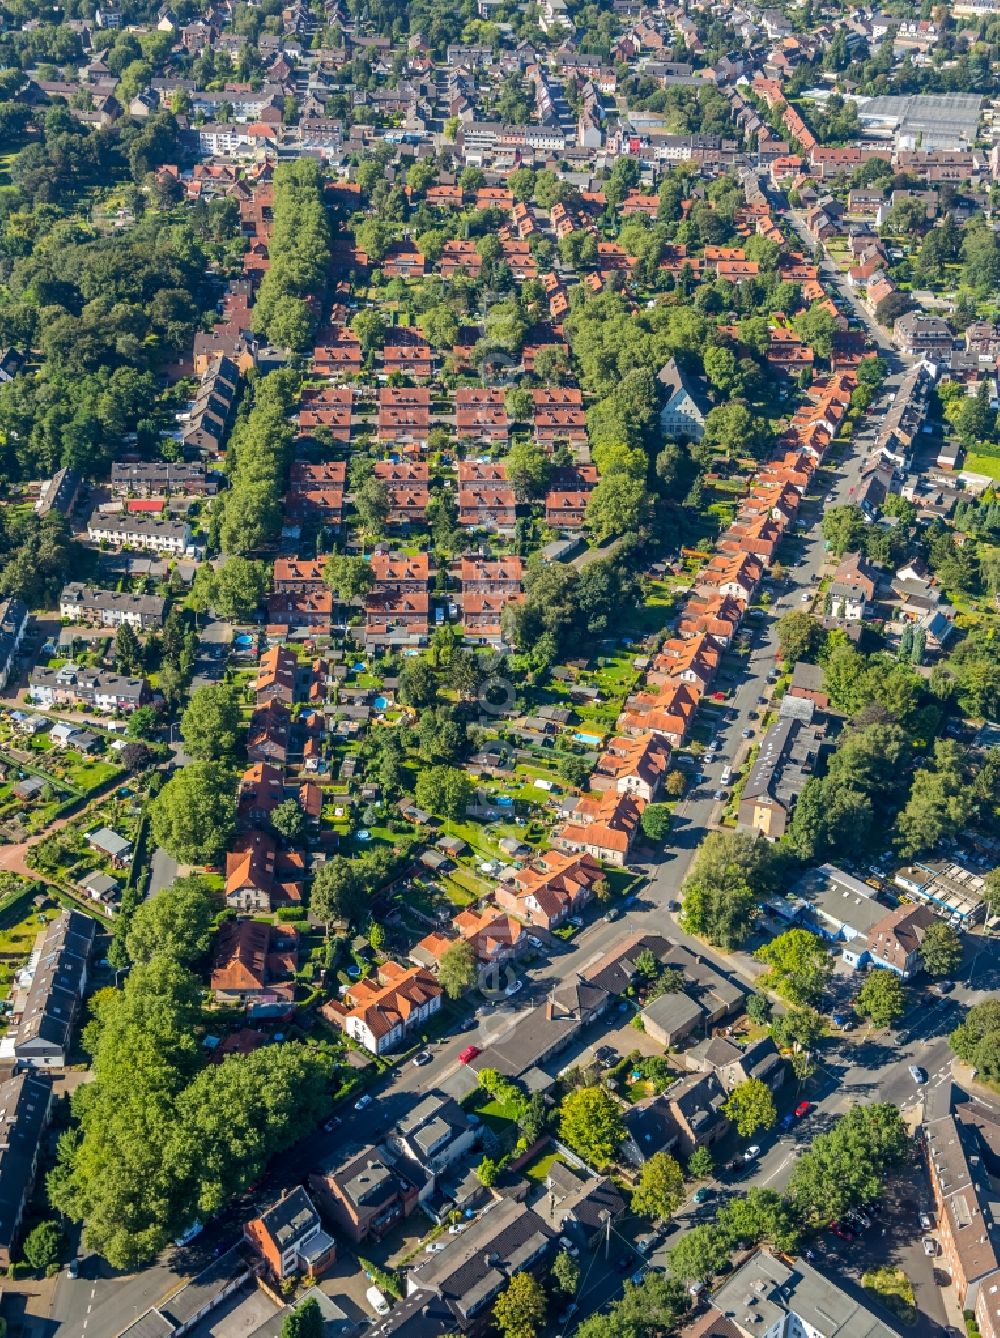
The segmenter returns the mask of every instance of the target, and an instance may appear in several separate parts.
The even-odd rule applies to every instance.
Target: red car
[[[811,1103],[808,1101],[802,1101],[795,1109],[794,1113],[796,1118],[801,1119],[811,1110]]]
[[[850,1229],[835,1221],[830,1224],[831,1231],[841,1239],[847,1242],[854,1241],[854,1236]]]
[[[468,1064],[481,1053],[480,1047],[474,1045],[470,1045],[462,1050],[459,1055],[459,1061],[463,1064]]]

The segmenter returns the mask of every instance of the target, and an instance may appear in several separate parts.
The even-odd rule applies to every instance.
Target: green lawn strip
[[[892,1313],[904,1324],[911,1324],[915,1322],[917,1315],[912,1284],[902,1269],[883,1267],[866,1273],[862,1277],[862,1286],[877,1297],[888,1310]]]
[[[544,1151],[521,1169],[521,1173],[527,1178],[539,1184],[544,1184],[552,1165],[559,1161],[560,1157],[558,1152],[548,1152]]]
[[[1000,456],[972,453],[968,453],[962,468],[970,472],[986,475],[992,479],[1000,481]]]

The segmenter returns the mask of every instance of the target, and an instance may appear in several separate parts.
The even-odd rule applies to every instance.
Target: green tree
[[[521,1271],[513,1274],[507,1286],[494,1303],[493,1312],[494,1319],[504,1338],[533,1338],[545,1324],[547,1305],[545,1290],[530,1272]]]
[[[161,953],[184,965],[190,964],[206,953],[211,940],[214,918],[220,907],[221,898],[207,878],[197,874],[190,874],[174,881],[171,885],[138,906],[131,919],[125,940],[128,958],[133,964],[146,965]]]
[[[781,616],[777,628],[782,661],[785,667],[789,668],[799,661],[815,662],[824,642],[824,634],[822,626],[811,614],[801,610],[793,610]]]
[[[680,1166],[672,1156],[662,1151],[653,1154],[642,1166],[632,1199],[633,1211],[659,1222],[667,1220],[683,1203],[685,1196],[684,1178]]]
[[[185,863],[203,864],[214,863],[226,849],[235,831],[235,797],[233,779],[230,772],[217,762],[197,761],[176,772],[152,802],[150,809],[152,832],[155,840],[177,859]]]
[[[859,1014],[868,1018],[876,1028],[886,1028],[903,1015],[906,1005],[905,990],[898,976],[893,971],[886,969],[871,969],[855,1000],[855,1007]]]
[[[141,671],[143,660],[142,649],[135,631],[130,623],[122,623],[116,632],[114,644],[114,659],[117,672],[126,675],[133,675]]]
[[[987,910],[991,916],[1000,915],[1000,865],[986,874],[984,881],[984,900]]]
[[[310,898],[310,911],[327,925],[336,920],[354,921],[359,917],[363,904],[364,889],[357,863],[343,856],[333,856],[319,865],[314,874]]]
[[[715,346],[706,348],[703,359],[705,373],[711,385],[723,396],[739,395],[742,390],[743,381],[735,354],[728,348]]]
[[[40,1273],[59,1262],[65,1241],[62,1229],[57,1221],[49,1219],[39,1223],[25,1238],[23,1246],[24,1257],[33,1269]]]
[[[798,1046],[804,1051],[811,1050],[823,1034],[825,1027],[823,1019],[820,1014],[810,1007],[789,1008],[785,1013],[773,1016],[770,1026],[771,1036],[780,1049],[788,1050]]]
[[[295,798],[289,797],[276,806],[270,816],[270,823],[275,832],[291,845],[301,842],[306,835],[306,819],[300,804]]]
[[[391,501],[387,483],[383,480],[372,475],[365,479],[361,485],[354,493],[354,504],[360,526],[366,535],[377,538],[383,533],[391,510]]]
[[[415,789],[416,803],[433,814],[456,819],[462,818],[474,794],[474,786],[464,771],[449,766],[434,766],[418,773]]]
[[[297,1306],[283,1321],[280,1338],[323,1338],[324,1322],[321,1308],[315,1298],[310,1298]]]
[[[267,593],[269,574],[267,564],[233,554],[212,574],[210,603],[220,617],[238,623],[246,622],[255,614]],[[198,572],[210,570],[203,567]]]
[[[706,938],[715,945],[729,949],[739,946],[750,932],[758,898],[770,893],[775,869],[775,854],[766,843],[739,832],[711,832],[701,845],[682,887],[682,923],[688,931]]]
[[[859,551],[863,546],[866,527],[863,513],[859,507],[848,504],[829,507],[824,513],[821,524],[824,539],[832,552],[838,557],[849,551]]]
[[[560,1105],[560,1136],[580,1156],[597,1170],[603,1170],[611,1165],[625,1133],[625,1128],[620,1106],[602,1087],[586,1086],[569,1092]]]
[[[586,517],[588,526],[598,540],[604,540],[636,531],[647,521],[650,510],[650,498],[643,478],[624,472],[612,472],[602,474],[587,500]]]
[[[714,1163],[711,1153],[706,1146],[698,1146],[692,1152],[688,1159],[687,1170],[689,1177],[693,1179],[705,1179],[710,1177],[714,1170]]]
[[[644,834],[652,840],[661,841],[665,839],[669,832],[671,820],[671,810],[667,804],[648,803],[641,814],[641,823]]]
[[[159,714],[153,706],[142,706],[131,713],[126,730],[126,735],[129,739],[142,740],[148,740],[154,735],[160,723]]]
[[[576,1338],[656,1338],[676,1331],[691,1304],[687,1289],[676,1279],[667,1277],[662,1271],[649,1270],[638,1284],[625,1281],[622,1299],[613,1304],[609,1312],[596,1314],[585,1319],[574,1331]]]
[[[714,1224],[703,1224],[692,1228],[682,1234],[677,1244],[667,1254],[670,1271],[678,1280],[688,1283],[707,1281],[725,1268],[729,1261],[730,1249],[724,1234]]]
[[[836,331],[836,320],[827,305],[813,304],[798,315],[794,321],[796,331],[801,339],[811,347],[822,358],[828,359],[832,356],[833,337]]]
[[[966,1015],[962,1023],[950,1034],[949,1041],[952,1049],[959,1058],[976,1069],[985,1081],[995,1083],[1000,1082],[1000,1000],[991,998],[973,1006]]]
[[[565,1295],[572,1297],[576,1293],[580,1278],[580,1266],[569,1252],[563,1248],[557,1255],[552,1265],[551,1274],[556,1284]]]
[[[754,955],[756,959],[766,964],[770,969],[761,983],[771,988],[794,1004],[814,1003],[821,997],[829,982],[834,966],[824,943],[817,936],[803,929],[794,928],[779,935],[756,951]]]
[[[756,426],[753,416],[744,402],[734,401],[714,407],[706,415],[702,440],[702,445],[706,450],[715,447],[730,455],[742,455],[752,451],[755,443]]]
[[[429,705],[435,701],[437,693],[437,677],[433,668],[427,659],[421,656],[413,656],[405,660],[399,676],[398,693],[399,699],[403,704],[418,708]]]
[[[456,1000],[475,985],[477,978],[477,967],[475,955],[471,945],[465,940],[457,940],[446,949],[439,962],[438,978],[448,997]]]
[[[198,760],[216,760],[231,759],[240,745],[245,731],[241,718],[238,698],[235,688],[228,684],[210,684],[198,688],[193,692],[181,720],[181,731],[187,751]]]
[[[901,855],[907,859],[922,851],[931,849],[944,839],[954,835],[963,827],[971,815],[973,798],[971,789],[965,784],[961,753],[955,741],[938,739],[934,744],[934,767],[920,768],[914,773],[909,798],[897,821],[897,845]]]
[[[750,1137],[760,1129],[767,1130],[773,1127],[778,1116],[772,1093],[766,1083],[759,1079],[751,1078],[734,1087],[723,1107],[725,1114],[735,1125],[738,1133],[743,1137]]]
[[[381,350],[385,342],[386,332],[385,320],[381,312],[373,308],[363,307],[356,312],[351,321],[351,328],[361,347],[362,356],[366,357],[377,350]]]
[[[792,1207],[783,1196],[770,1189],[753,1186],[742,1196],[732,1198],[720,1207],[714,1221],[733,1249],[749,1247],[764,1242],[776,1250],[783,1252],[795,1250],[798,1244],[799,1230]]]
[[[754,992],[746,999],[746,1012],[749,1020],[757,1025],[765,1025],[771,1018],[771,1005],[766,996],[758,992]]]
[[[925,968],[930,975],[937,977],[950,977],[955,974],[961,962],[963,954],[963,945],[960,935],[948,924],[936,920],[927,928],[920,946],[920,954]]]
[[[788,1187],[788,1195],[797,1214],[809,1225],[826,1225],[840,1217],[851,1207],[877,1196],[882,1189],[882,1178],[887,1168],[904,1159],[908,1144],[906,1130],[898,1110],[893,1105],[876,1103],[871,1105],[857,1105],[837,1121],[829,1132],[817,1135],[808,1149],[797,1159]]]
[[[533,438],[524,437],[515,441],[505,459],[508,479],[514,487],[519,500],[527,501],[544,496],[551,476],[551,461],[549,456]]]

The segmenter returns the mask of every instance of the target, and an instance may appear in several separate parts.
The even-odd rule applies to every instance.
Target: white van
[[[387,1316],[390,1312],[390,1306],[385,1296],[377,1286],[373,1285],[366,1290],[366,1298],[369,1304],[378,1316]]]
[[[732,776],[732,767],[727,765],[723,770],[721,774],[720,781],[721,785],[726,786],[730,783]]]

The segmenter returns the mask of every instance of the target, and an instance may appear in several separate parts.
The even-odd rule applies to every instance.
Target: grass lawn
[[[499,1137],[512,1134],[516,1129],[516,1113],[504,1104],[490,1097],[481,1089],[476,1089],[466,1107],[471,1110]]]
[[[971,472],[985,475],[995,480],[1000,480],[1000,456],[970,453],[966,456],[963,468]]]
[[[82,791],[89,791],[97,789],[114,778],[119,772],[119,768],[109,763],[96,761],[68,767],[66,771],[66,779],[69,784]]]
[[[911,1282],[902,1270],[884,1267],[864,1274],[862,1280],[864,1288],[873,1293],[903,1324],[911,1324],[915,1322],[917,1314],[914,1302],[914,1294]]]
[[[618,896],[625,895],[639,880],[642,875],[637,875],[626,869],[608,868],[605,874],[612,896]]]
[[[552,1165],[560,1160],[558,1152],[542,1152],[539,1156],[522,1168],[521,1173],[528,1179],[543,1185]]]
[[[471,890],[464,884],[468,881],[472,881],[465,870],[459,869],[452,874],[448,875],[441,879],[441,883],[445,896],[451,904],[459,908],[463,908],[472,904],[482,892]]]
[[[26,917],[0,931],[0,998],[6,998],[9,993],[15,971],[27,961],[38,932],[46,925],[46,919],[32,910]]]

